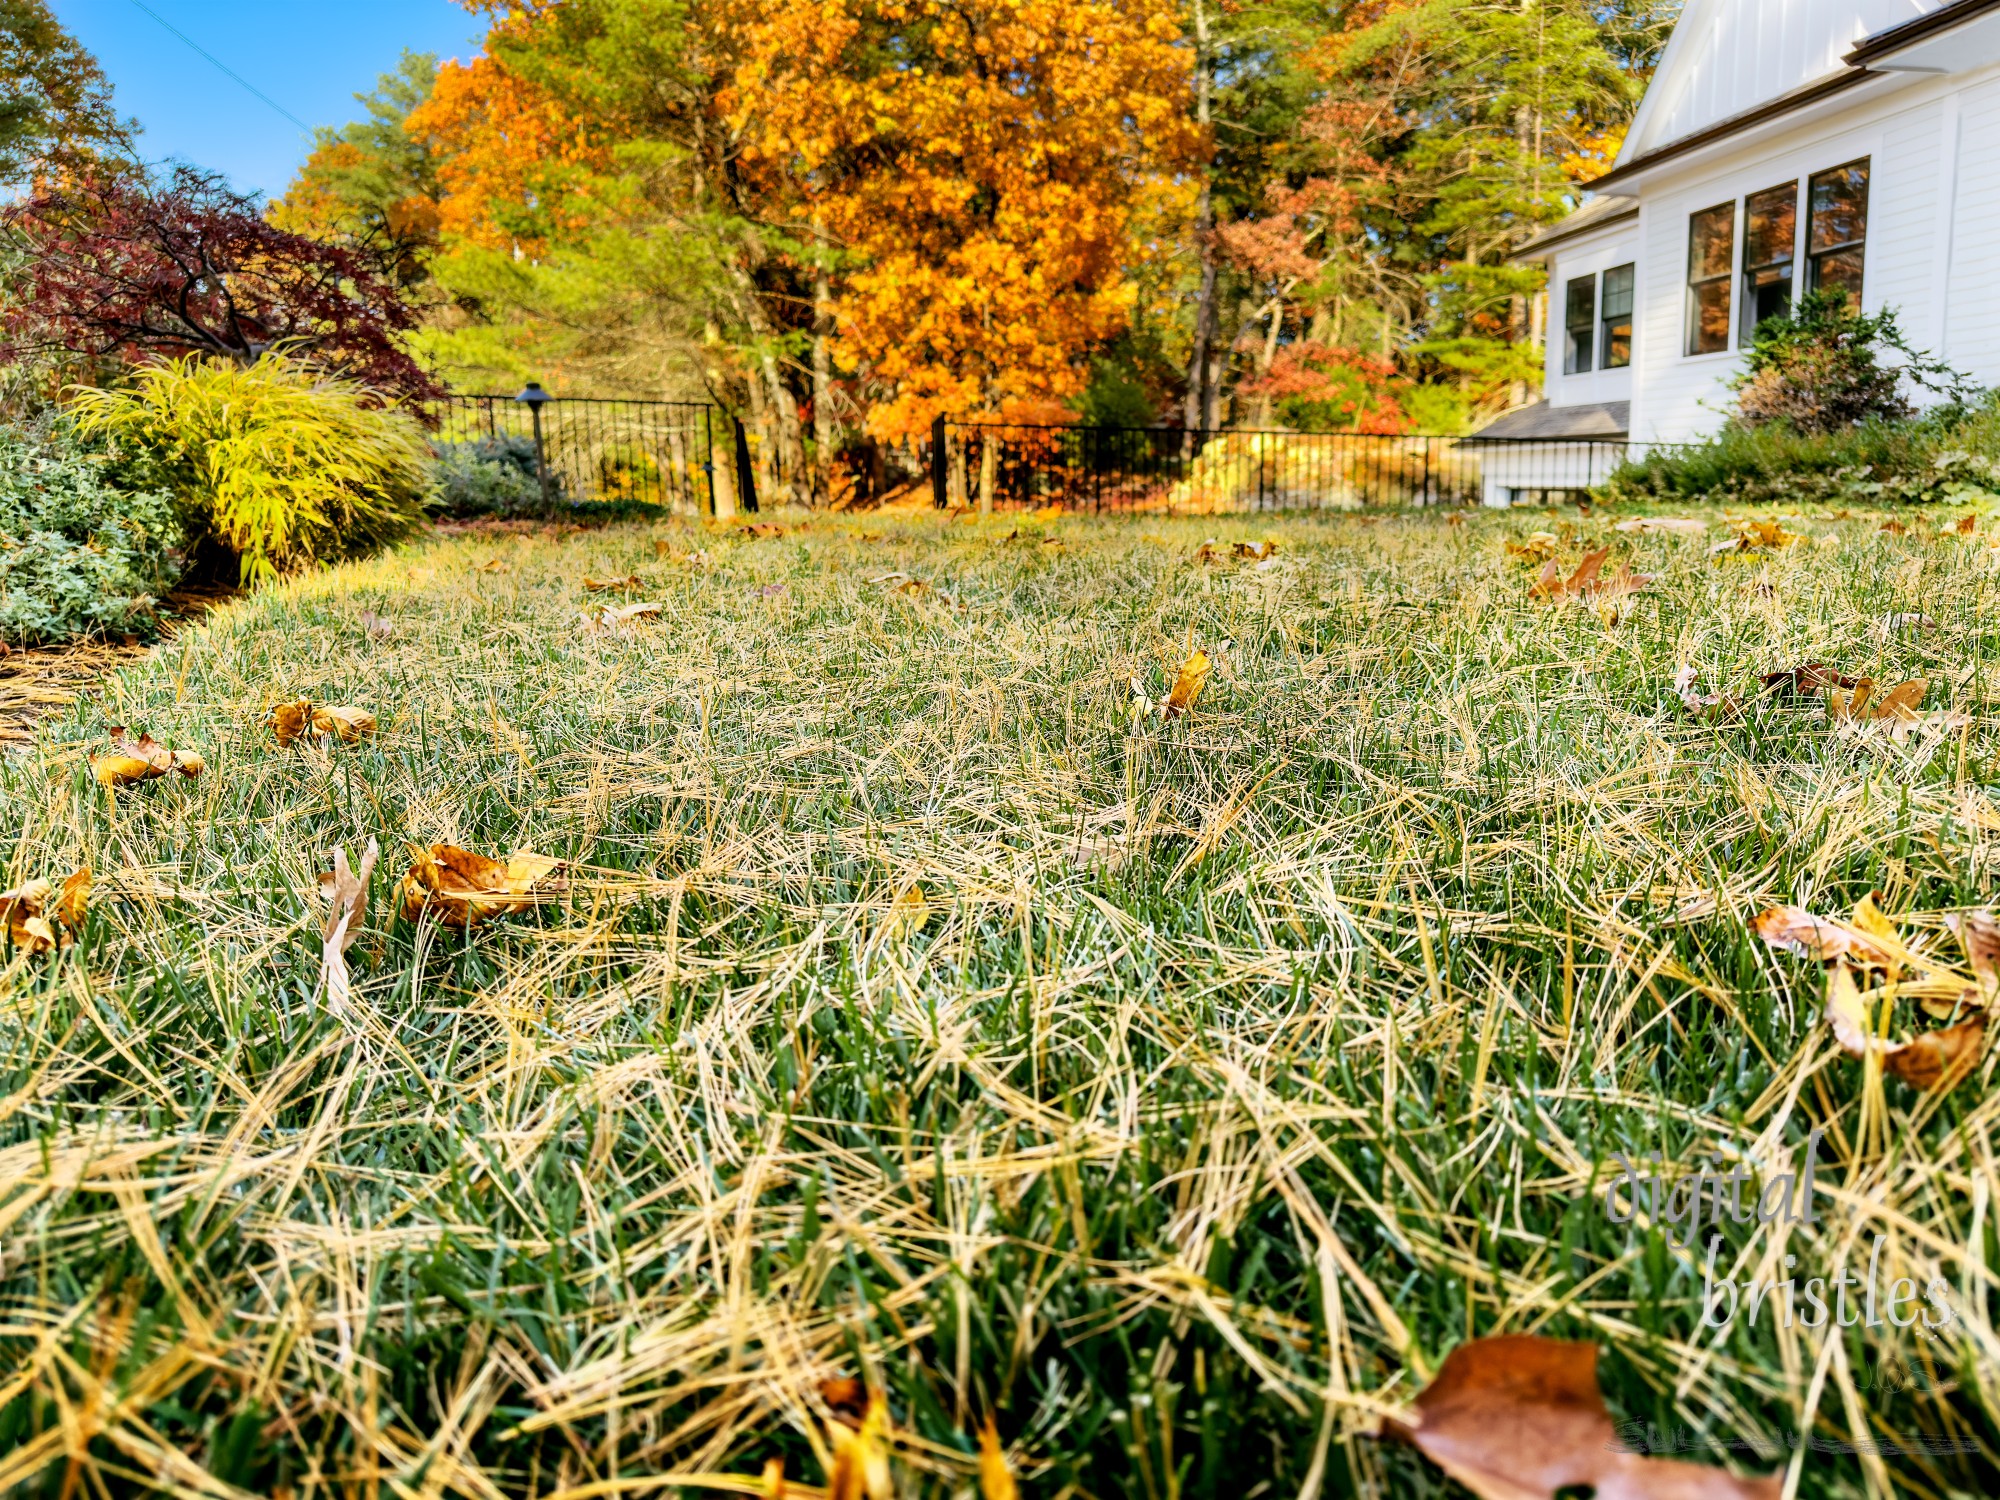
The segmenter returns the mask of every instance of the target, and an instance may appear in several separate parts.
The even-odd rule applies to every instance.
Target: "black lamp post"
[[[550,477],[546,461],[541,412],[542,407],[553,399],[538,382],[530,380],[514,400],[528,406],[531,412],[538,476],[544,508],[553,509]]]

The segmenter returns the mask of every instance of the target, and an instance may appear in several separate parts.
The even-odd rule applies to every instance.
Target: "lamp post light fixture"
[[[543,406],[554,400],[539,382],[530,380],[514,399],[530,408],[532,420],[538,478],[544,509],[553,510],[550,476],[546,460],[541,411]]]

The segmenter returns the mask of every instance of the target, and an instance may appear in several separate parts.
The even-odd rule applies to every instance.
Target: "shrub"
[[[432,452],[418,421],[403,411],[382,406],[361,385],[321,373],[269,352],[251,364],[188,358],[144,368],[126,388],[73,392],[73,408],[80,428],[114,440],[139,472],[173,495],[195,546],[226,549],[246,582],[303,566],[372,554],[410,535],[422,525],[435,482]]]
[[[1829,433],[1870,423],[1894,422],[1910,417],[1913,408],[1905,393],[1905,383],[1960,402],[1969,394],[1963,378],[1948,366],[1911,347],[1902,334],[1893,308],[1862,315],[1841,291],[1819,291],[1802,297],[1791,315],[1768,319],[1757,328],[1743,371],[1734,384],[1737,395],[1736,425],[1755,429],[1778,424],[1804,435]],[[1882,362],[1885,351],[1902,356],[1896,365]]]
[[[548,508],[544,505],[537,473],[535,447],[531,438],[513,434],[503,434],[471,441],[438,443],[439,508],[448,516],[463,518],[494,516],[508,518],[540,517]],[[559,505],[562,500],[559,476],[551,475],[552,494]]]
[[[172,548],[181,536],[170,500],[164,495],[143,490],[128,491],[112,483],[102,460],[79,451],[70,434],[58,427],[42,438],[0,430],[0,639],[13,644],[51,643],[97,632],[149,636],[158,628],[151,595],[165,590],[173,576]]]
[[[1873,421],[1832,431],[1803,434],[1780,422],[1751,428],[1733,422],[1708,442],[1647,456],[1618,469],[1598,493],[1609,502],[1645,500],[1802,503],[1943,502],[1983,500],[2000,496],[2000,411],[1990,401],[1977,407],[1947,406],[1908,422]]]

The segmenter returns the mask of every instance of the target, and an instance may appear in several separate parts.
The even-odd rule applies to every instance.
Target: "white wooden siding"
[[[2000,385],[2000,279],[1993,274],[1995,247],[2000,244],[2000,78],[1989,78],[1961,94],[1957,155],[1941,335],[1936,341],[1945,358],[1986,386]]]
[[[1910,88],[1864,101],[1834,120],[1781,133],[1723,158],[1649,181],[1641,197],[1639,301],[1634,367],[1633,433],[1636,440],[1679,441],[1714,432],[1730,407],[1729,381],[1742,367],[1738,352],[1689,357],[1684,350],[1688,220],[1692,213],[1725,201],[1738,204],[1737,264],[1741,255],[1741,201],[1745,195],[1861,157],[1871,160],[1870,205],[1864,300],[1869,311],[1894,306],[1912,343],[1941,354],[1984,386],[2000,386],[2000,279],[1992,275],[1992,246],[2000,240],[2000,75],[1990,68],[1978,76],[1914,81]],[[1741,297],[1740,277],[1732,282],[1733,297]]]
[[[1844,55],[1860,40],[1938,10],[1946,0],[1689,0],[1620,158],[1627,161],[1840,70]]]

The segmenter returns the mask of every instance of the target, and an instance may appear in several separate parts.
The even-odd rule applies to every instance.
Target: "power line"
[[[130,0],[134,6],[236,83],[297,127],[302,133],[311,136],[312,128],[214,56],[140,0]]]

